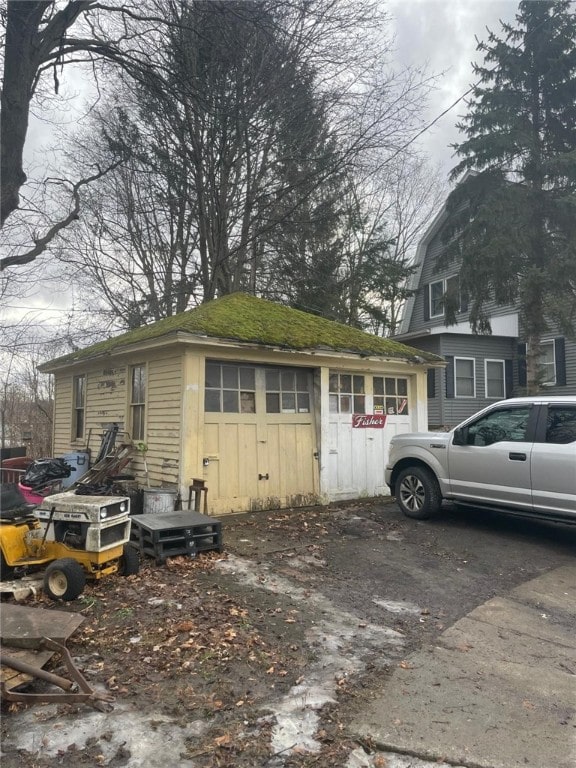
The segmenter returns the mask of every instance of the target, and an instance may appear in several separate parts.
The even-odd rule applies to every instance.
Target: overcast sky
[[[394,18],[397,58],[398,62],[420,66],[427,62],[429,74],[445,72],[439,79],[436,91],[431,95],[427,116],[429,123],[460,97],[474,81],[471,64],[472,60],[482,63],[482,57],[476,50],[476,37],[485,41],[488,29],[499,34],[501,30],[500,19],[506,22],[513,21],[518,9],[518,2],[510,0],[383,0]],[[459,117],[465,112],[464,102],[459,103],[422,137],[422,146],[433,161],[439,162],[448,174],[454,164],[450,143],[459,140],[459,134],[455,127]]]

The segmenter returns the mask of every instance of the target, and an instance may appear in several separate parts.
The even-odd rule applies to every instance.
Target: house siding
[[[181,440],[182,408],[182,355],[165,355],[158,354],[148,362],[147,373],[147,389],[146,442],[148,446],[146,461],[148,468],[150,485],[154,487],[177,486],[179,479],[179,463]],[[143,468],[139,466],[140,460],[132,463],[140,472]]]
[[[450,326],[446,326],[443,316],[433,317],[425,320],[425,297],[430,283],[458,275],[459,267],[454,261],[441,270],[437,270],[436,261],[445,247],[442,241],[442,233],[441,231],[432,238],[426,250],[419,283],[413,306],[408,332],[416,332],[424,328],[445,328],[450,332]],[[503,316],[517,314],[517,309],[512,305],[498,305],[493,300],[485,303],[485,311],[490,316]],[[461,324],[469,319],[469,311],[456,313],[456,321]]]
[[[429,425],[434,426],[440,426],[451,428],[483,408],[493,403],[495,399],[486,397],[485,384],[485,359],[513,361],[516,353],[516,340],[508,338],[487,336],[467,336],[446,334],[441,336],[441,341],[439,355],[452,357],[471,358],[475,360],[475,397],[447,397],[446,377],[450,375],[450,368],[441,371],[440,402],[438,411],[439,421],[434,423],[429,416]],[[510,397],[514,393],[508,393]]]

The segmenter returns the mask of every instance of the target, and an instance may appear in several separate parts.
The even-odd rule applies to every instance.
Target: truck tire
[[[395,496],[398,504],[405,515],[410,518],[420,520],[428,519],[440,509],[442,499],[439,486],[436,478],[430,470],[419,466],[405,467],[397,477],[395,485]]]
[[[122,576],[128,576],[137,574],[139,572],[140,564],[140,560],[139,553],[135,547],[126,544],[123,549],[123,554],[120,560],[120,565],[118,573]]]
[[[47,568],[44,576],[43,585],[44,592],[53,600],[57,601],[61,600],[68,601],[77,599],[83,592],[86,582],[85,572],[80,564],[72,558],[63,558],[53,561]]]

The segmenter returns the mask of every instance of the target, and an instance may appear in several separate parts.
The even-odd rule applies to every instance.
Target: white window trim
[[[548,387],[552,387],[556,385],[557,378],[556,355],[556,345],[554,339],[545,339],[540,341],[540,350],[542,350],[542,347],[546,345],[550,345],[552,349],[552,354],[553,376],[552,380],[542,382],[542,386]]]
[[[428,285],[429,295],[430,319],[434,318],[443,317],[445,313],[443,304],[440,312],[435,314],[432,313],[433,300],[432,299],[432,285],[442,284],[442,295],[445,295],[447,290],[447,279],[441,279],[432,282]]]
[[[458,357],[454,356],[454,398],[461,399],[475,399],[477,395],[476,394],[476,362],[475,358],[463,357]],[[459,395],[457,391],[458,387],[457,366],[457,361],[471,361],[473,364],[473,395]]]
[[[495,400],[495,401],[500,400],[506,397],[506,378],[505,361],[502,359],[484,359],[485,393],[486,399]],[[501,364],[502,372],[503,396],[494,396],[488,394],[488,377],[487,373],[488,363],[497,363]]]

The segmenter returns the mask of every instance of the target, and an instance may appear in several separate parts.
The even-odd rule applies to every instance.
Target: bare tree
[[[316,294],[310,263],[319,275],[331,262],[335,280],[341,280],[335,249],[342,221],[336,207],[328,202],[341,178],[360,169],[377,149],[381,158],[393,156],[415,129],[419,101],[425,87],[420,73],[389,74],[379,63],[387,49],[380,36],[378,49],[371,29],[381,29],[386,20],[370,2],[350,4],[344,0],[260,0],[255,3],[149,0],[149,9],[168,21],[151,57],[149,78],[140,77],[137,89],[128,94],[129,83],[118,86],[123,118],[110,100],[102,109],[105,142],[97,159],[90,149],[88,166],[106,164],[105,149],[130,157],[129,163],[100,181],[87,196],[90,213],[64,249],[65,257],[86,265],[93,291],[129,325],[182,310],[188,304],[240,289],[279,297],[283,290],[273,283],[280,264],[288,265],[297,239],[302,269],[298,284]]]
[[[31,104],[47,87],[47,78],[52,75],[54,93],[58,95],[63,69],[69,65],[82,66],[95,73],[101,63],[113,63],[136,75],[140,68],[140,52],[137,42],[140,35],[148,35],[162,21],[156,17],[142,15],[137,8],[126,3],[109,6],[93,0],[69,0],[62,6],[54,0],[8,0],[3,15],[5,25],[4,62],[0,108],[0,227],[4,226],[7,220],[20,206],[22,189],[28,179],[24,169],[24,150],[29,129]],[[104,168],[95,168],[84,178],[66,182],[70,189],[70,208],[63,215],[47,224],[41,234],[33,233],[31,245],[22,244],[16,253],[10,253],[0,260],[0,270],[10,266],[30,263],[43,252],[59,233],[77,218],[79,209],[79,192],[82,187],[105,172]]]

